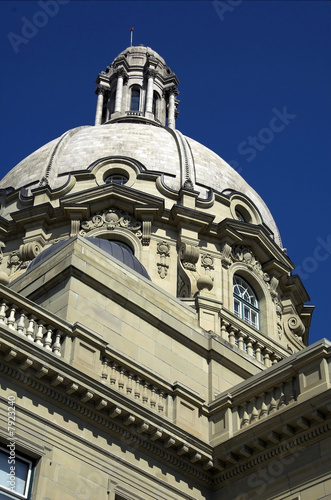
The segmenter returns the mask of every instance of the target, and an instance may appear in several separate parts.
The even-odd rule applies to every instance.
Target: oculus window
[[[106,177],[105,182],[107,184],[111,184],[111,183],[115,184],[122,185],[126,184],[128,182],[128,178],[126,175],[118,173],[113,173],[115,174],[110,174],[110,175]]]
[[[238,276],[234,276],[233,283],[233,291],[234,311],[235,315],[251,325],[259,330],[259,304],[255,293],[248,283],[245,280]]]

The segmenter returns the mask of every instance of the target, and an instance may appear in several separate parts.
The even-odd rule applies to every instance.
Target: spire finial
[[[130,29],[131,38],[130,42],[130,46],[132,46],[133,38],[133,33],[134,29],[132,26]]]

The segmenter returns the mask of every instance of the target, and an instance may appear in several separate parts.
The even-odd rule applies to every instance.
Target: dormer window
[[[234,276],[233,283],[234,314],[255,328],[259,329],[259,303],[255,293],[245,280],[238,276]]]
[[[133,111],[139,111],[140,105],[140,88],[137,86],[133,86],[131,92],[131,99],[130,110]]]

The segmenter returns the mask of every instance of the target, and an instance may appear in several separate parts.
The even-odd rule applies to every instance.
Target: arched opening
[[[133,86],[131,90],[131,97],[130,110],[133,111],[139,111],[140,107],[140,90],[139,86]]]
[[[257,329],[260,329],[260,308],[258,299],[256,294],[251,286],[241,277],[237,275],[234,275],[233,280],[233,304],[234,314],[249,324]]]
[[[152,113],[154,114],[154,118],[157,119],[158,119],[159,109],[159,96],[157,92],[155,90],[153,93],[153,102]]]

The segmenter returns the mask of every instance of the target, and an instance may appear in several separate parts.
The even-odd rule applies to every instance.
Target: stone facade
[[[15,449],[18,458],[33,471],[30,492],[16,494],[0,481],[0,487],[14,498],[48,499],[133,500],[206,499],[331,499],[330,466],[330,363],[331,345],[326,339],[308,347],[308,334],[313,307],[305,305],[309,298],[298,276],[292,275],[294,266],[284,250],[276,225],[264,202],[231,167],[211,151],[175,130],[178,79],[158,54],[146,47],[129,47],[98,78],[96,126],[71,130],[23,160],[0,183],[1,208],[0,333],[1,406],[0,443],[5,451],[9,439],[8,408],[15,406]],[[110,240],[124,258],[111,256],[99,240]],[[139,101],[132,91],[139,86]]]

